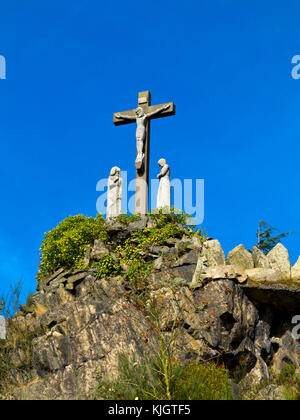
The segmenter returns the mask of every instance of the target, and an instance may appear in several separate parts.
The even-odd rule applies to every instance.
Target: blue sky
[[[203,224],[209,235],[219,239],[226,253],[241,242],[248,248],[254,244],[258,220],[264,219],[282,231],[295,230],[294,234],[284,241],[294,262],[300,253],[299,139],[300,127],[300,81],[291,77],[291,58],[300,52],[300,4],[298,0],[284,2],[277,0],[188,0],[142,1],[63,0],[12,0],[1,3],[0,26],[0,54],[5,56],[7,63],[7,80],[0,80],[1,190],[2,203],[0,210],[0,290],[6,290],[9,283],[23,279],[25,292],[35,290],[35,278],[43,234],[71,214],[96,215],[96,182],[107,175],[114,164],[127,171],[130,179],[134,177],[135,142],[133,125],[113,127],[112,113],[136,107],[138,91],[151,90],[153,104],[172,101],[176,103],[177,113],[175,117],[156,120],[151,125],[151,178],[158,173],[157,159],[166,156],[174,178],[205,178],[205,219]]]

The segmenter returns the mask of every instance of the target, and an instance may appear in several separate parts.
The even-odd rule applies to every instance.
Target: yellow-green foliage
[[[138,231],[132,233],[131,237],[126,240],[124,244],[117,247],[115,251],[120,254],[123,263],[129,264],[133,261],[142,261],[144,253],[147,252],[147,246],[154,245],[162,245],[167,239],[174,238],[181,230],[179,226],[169,223],[164,226],[160,228],[146,228],[142,230]]]
[[[300,373],[296,369],[295,365],[291,363],[287,363],[283,368],[280,373],[276,379],[277,385],[283,386],[284,393],[286,400],[300,400]]]
[[[187,400],[233,400],[231,384],[229,377],[229,372],[224,367],[220,367],[213,363],[200,364],[192,361],[189,365],[183,368],[179,368],[180,372],[178,379],[175,384],[174,395],[174,399]]]
[[[105,228],[105,220],[101,215],[97,215],[96,218],[78,215],[68,217],[55,228],[46,234],[41,247],[41,252],[39,268],[38,279],[49,273],[54,271],[59,268],[70,269],[80,267],[87,245],[92,244],[96,238],[104,241],[108,238]]]
[[[232,400],[232,394],[228,370],[222,368],[210,363],[202,364],[192,362],[186,366],[177,363],[173,360],[171,366],[171,370],[169,374],[170,383],[166,383],[161,364],[161,359],[157,357],[148,358],[139,362],[134,357],[130,359],[123,353],[119,360],[119,369],[120,375],[117,380],[112,382],[106,381],[99,381],[95,396],[99,398],[122,400],[200,400]]]
[[[107,277],[111,277],[119,275],[122,271],[119,262],[112,256],[108,254],[104,254],[98,262],[94,263],[92,267],[97,268],[97,272],[95,272],[94,276],[99,279]]]

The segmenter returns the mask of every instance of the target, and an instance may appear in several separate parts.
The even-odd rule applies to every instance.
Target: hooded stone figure
[[[110,175],[108,180],[107,199],[107,221],[118,216],[121,214],[122,192],[122,186],[123,182],[121,176],[121,170],[117,167],[113,167],[110,172]]]
[[[171,206],[171,190],[170,173],[170,169],[168,165],[167,164],[165,159],[161,159],[157,162],[161,169],[161,171],[157,176],[157,178],[160,179],[160,183],[158,191],[157,200],[157,208],[170,208]]]

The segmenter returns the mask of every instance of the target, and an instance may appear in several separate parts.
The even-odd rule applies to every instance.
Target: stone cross
[[[175,105],[173,102],[151,106],[151,95],[149,91],[145,91],[138,94],[138,108],[128,111],[116,113],[113,114],[113,121],[116,126],[135,122],[137,123],[136,138],[137,156],[135,164],[136,168],[135,206],[135,213],[144,215],[148,213],[149,178],[150,137],[150,120],[163,117],[175,115]]]

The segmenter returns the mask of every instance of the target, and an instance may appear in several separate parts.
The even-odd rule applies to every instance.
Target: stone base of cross
[[[148,214],[149,179],[150,144],[150,120],[153,119],[175,115],[175,105],[173,102],[151,106],[151,95],[149,91],[145,91],[138,94],[138,108],[128,111],[116,113],[113,114],[113,121],[116,126],[136,122],[137,124],[136,136],[137,150],[137,158],[135,163],[136,169],[135,203],[135,213],[138,214],[144,215]]]

